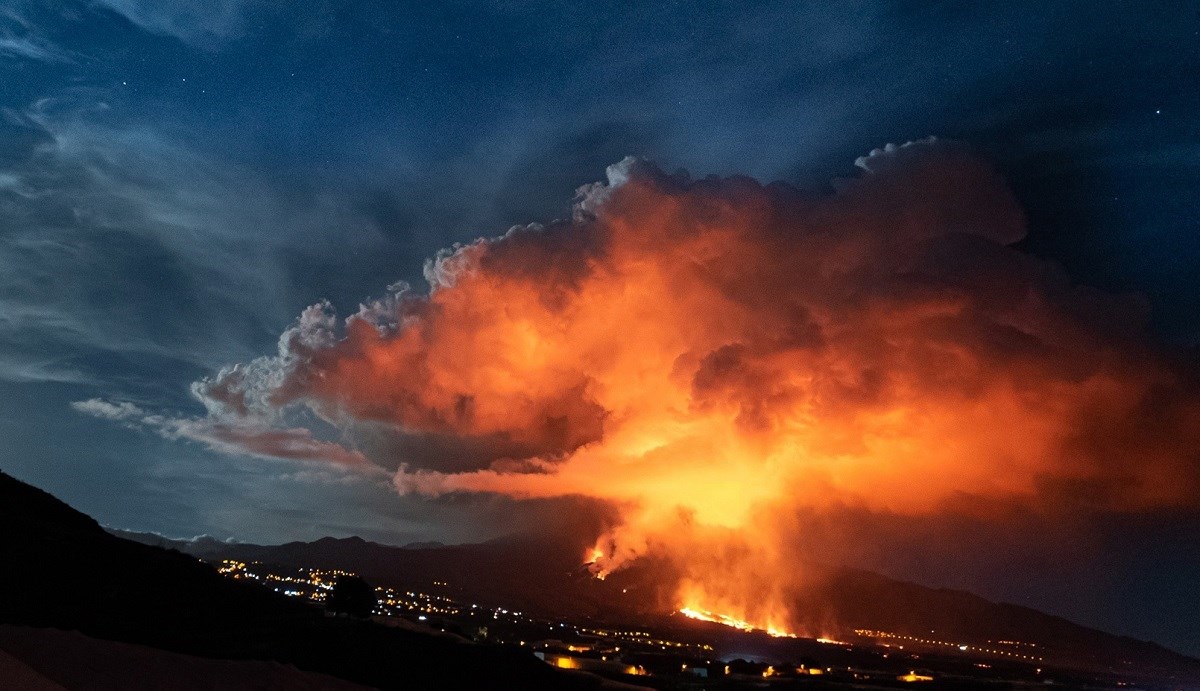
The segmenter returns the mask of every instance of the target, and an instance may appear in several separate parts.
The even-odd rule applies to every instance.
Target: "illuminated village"
[[[465,602],[438,592],[450,592],[450,583],[432,580],[427,591],[403,590],[382,586],[373,587],[376,601],[371,620],[384,624],[481,644],[524,648],[547,664],[562,669],[577,670],[653,688],[737,688],[766,685],[788,687],[796,684],[864,688],[882,688],[923,684],[939,688],[961,684],[997,683],[1006,688],[1040,688],[1057,683],[1079,684],[1067,671],[1050,669],[1038,644],[1005,640],[970,642],[940,640],[933,631],[924,637],[870,629],[856,629],[849,640],[812,639],[776,629],[760,629],[731,616],[684,607],[654,627],[557,621],[496,605]],[[218,563],[218,571],[229,578],[253,580],[283,595],[325,604],[339,577],[356,574],[338,569],[290,569],[226,559]],[[1115,677],[1091,682],[1095,688],[1128,688],[1131,682]],[[746,652],[735,653],[740,644]]]

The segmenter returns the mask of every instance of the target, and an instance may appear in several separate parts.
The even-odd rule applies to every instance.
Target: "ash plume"
[[[691,179],[631,158],[608,168],[608,182],[581,188],[572,220],[514,228],[504,235],[450,248],[427,263],[428,293],[399,284],[340,323],[328,303],[315,304],[281,337],[279,353],[224,370],[193,387],[214,419],[279,424],[290,409],[306,409],[345,433],[347,446],[362,428],[384,429],[408,442],[401,457],[370,449],[346,449],[394,472],[393,484],[402,494],[493,493],[522,498],[582,496],[609,502],[621,516],[584,557],[600,577],[652,552],[677,565],[677,605],[731,613],[762,628],[795,629],[804,620],[789,595],[806,580],[798,570],[808,517],[852,510],[926,517],[966,503],[1024,505],[1032,510],[1133,512],[1196,508],[1200,497],[1200,410],[1194,369],[1147,337],[1144,302],[1075,285],[1060,268],[1013,247],[1026,234],[1023,213],[999,174],[961,145],[930,140],[875,151],[857,161],[861,174],[824,196],[741,177]]]

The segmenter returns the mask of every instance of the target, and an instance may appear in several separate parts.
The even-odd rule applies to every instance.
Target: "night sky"
[[[563,510],[562,500],[517,501],[488,495],[398,496],[385,479],[306,461],[255,458],[190,432],[186,422],[206,415],[190,386],[226,366],[270,353],[303,309],[325,298],[344,315],[401,280],[425,290],[423,263],[441,249],[523,224],[569,217],[577,187],[604,179],[606,167],[631,154],[695,177],[745,175],[827,195],[833,179],[855,176],[854,160],[875,148],[934,136],[961,142],[996,165],[1025,211],[1029,232],[1017,248],[1061,265],[1076,283],[1145,300],[1151,341],[1193,362],[1200,347],[1200,10],[1175,2],[962,3],[861,1],[840,3],[458,3],[75,0],[47,3],[9,0],[0,11],[0,425],[2,469],[45,489],[110,526],[187,537],[203,534],[262,543],[352,534],[396,545],[419,540],[474,541],[533,527]],[[931,528],[992,543],[951,566],[907,551],[922,526],[895,526],[896,555],[861,564],[930,585],[961,587],[1200,655],[1200,520],[1194,510],[1096,516],[1062,565],[969,523]]]

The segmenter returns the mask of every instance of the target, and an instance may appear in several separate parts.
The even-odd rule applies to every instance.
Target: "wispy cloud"
[[[8,57],[23,58],[46,62],[69,63],[74,61],[69,53],[47,42],[29,37],[16,37],[9,35],[0,35],[0,54]]]
[[[96,4],[116,12],[143,29],[156,34],[175,37],[186,43],[205,49],[215,49],[225,41],[243,34],[247,10],[252,3],[245,0],[177,0],[165,3],[146,0],[93,0]]]
[[[32,60],[51,63],[72,63],[76,61],[76,57],[72,52],[57,45],[49,38],[38,23],[30,19],[23,10],[20,2],[0,9],[0,56],[11,58]]]
[[[251,419],[236,419],[175,417],[149,412],[132,402],[93,398],[73,402],[69,405],[77,412],[120,424],[132,429],[147,430],[171,440],[188,440],[200,443],[216,452],[233,455],[248,455],[262,458],[325,462],[348,468],[358,468],[366,472],[374,470],[362,454],[332,441],[318,439],[306,428],[282,428],[265,425]]]
[[[208,368],[250,351],[292,316],[281,308],[273,315],[269,306],[287,298],[295,287],[288,262],[297,256],[322,255],[332,239],[329,228],[373,238],[373,221],[343,202],[337,190],[317,190],[300,205],[280,185],[257,171],[201,152],[185,131],[167,135],[148,126],[121,124],[103,90],[76,91],[68,96],[43,98],[21,110],[5,109],[3,124],[13,140],[29,143],[0,162],[0,192],[6,228],[0,236],[0,291],[6,303],[0,318],[0,377],[12,380],[62,380],[64,369],[80,370],[70,378],[87,379],[86,354],[101,352],[123,358],[147,356]],[[49,366],[70,358],[74,367]]]

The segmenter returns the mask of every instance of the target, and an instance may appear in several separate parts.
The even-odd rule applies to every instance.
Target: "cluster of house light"
[[[900,640],[934,646],[942,646],[956,649],[963,652],[971,651],[980,652],[1035,662],[1041,662],[1045,659],[1040,656],[990,647],[999,645],[1039,647],[1035,644],[1016,641],[988,641],[986,645],[975,645],[922,638],[889,632],[864,629],[856,629],[855,633],[860,636],[871,638]],[[899,646],[902,650],[904,646]]]
[[[653,647],[657,646],[663,650],[670,648],[681,649],[693,649],[697,651],[712,653],[713,649],[712,645],[687,643],[654,638],[649,632],[602,629],[594,629],[583,627],[577,627],[576,630],[579,634],[596,636],[604,638],[616,638],[626,640],[630,642]]]
[[[659,639],[644,631],[615,629],[597,629],[533,619],[520,612],[501,607],[488,607],[475,604],[465,605],[445,596],[414,591],[400,591],[387,587],[376,587],[378,604],[375,614],[388,615],[406,613],[416,614],[419,621],[426,621],[429,615],[458,616],[490,615],[493,620],[507,619],[515,622],[545,625],[551,631],[569,628],[577,635],[616,639],[664,650],[688,650],[700,653],[712,653],[712,646]],[[275,591],[293,597],[301,597],[317,602],[324,602],[337,576],[355,576],[353,572],[339,570],[299,569],[300,577],[286,576],[267,572],[257,573],[261,566],[226,558],[217,569],[219,573],[236,579],[247,578],[270,584]],[[445,581],[433,581],[434,586],[448,587]]]
[[[320,603],[326,599],[328,592],[333,589],[335,579],[339,576],[353,576],[353,573],[336,569],[300,569],[301,577],[285,576],[268,572],[261,574],[250,570],[245,562],[225,559],[217,570],[222,574],[235,579],[251,579],[266,583],[275,591],[293,597],[303,597]]]
[[[386,587],[377,587],[376,591],[379,603],[378,614],[391,614],[398,609],[420,614],[418,620],[427,620],[425,614],[462,615],[491,614],[493,619],[503,618],[548,626],[551,631],[568,627],[578,635],[621,640],[644,646],[671,650],[712,653],[712,645],[672,641],[655,637],[648,631],[591,628],[536,620],[525,616],[520,612],[498,607],[490,608],[475,604],[463,605],[448,597],[412,591],[400,591]],[[300,577],[253,572],[244,561],[225,559],[217,572],[235,579],[246,578],[278,585],[274,590],[293,597],[304,597],[318,602],[324,600],[338,576],[355,576],[353,572],[339,570],[299,569]],[[927,645],[955,648],[961,651],[975,651],[1033,661],[1043,661],[1042,657],[989,647],[930,639],[884,631],[856,629],[855,635],[876,639],[889,639]],[[987,641],[990,646],[1005,646],[1037,648],[1035,644],[1016,641]],[[897,678],[902,681],[928,681],[931,677],[912,672]],[[566,667],[579,664],[567,656],[557,656],[551,664]],[[826,670],[802,667],[796,669],[797,674],[821,674]],[[568,645],[567,649],[573,653],[589,650],[590,646]],[[781,671],[769,666],[763,673],[764,677],[778,676]],[[645,670],[639,667],[629,667],[628,674],[646,674]],[[825,638],[817,640],[823,643],[847,645],[843,642]],[[446,582],[434,581],[435,586],[447,586]],[[725,674],[731,673],[726,665]]]
[[[393,608],[401,608],[409,612],[420,612],[426,614],[455,615],[460,614],[462,610],[453,600],[441,596],[411,591],[400,592],[391,588],[377,587],[376,592],[380,607],[378,614],[392,614],[384,607]]]

